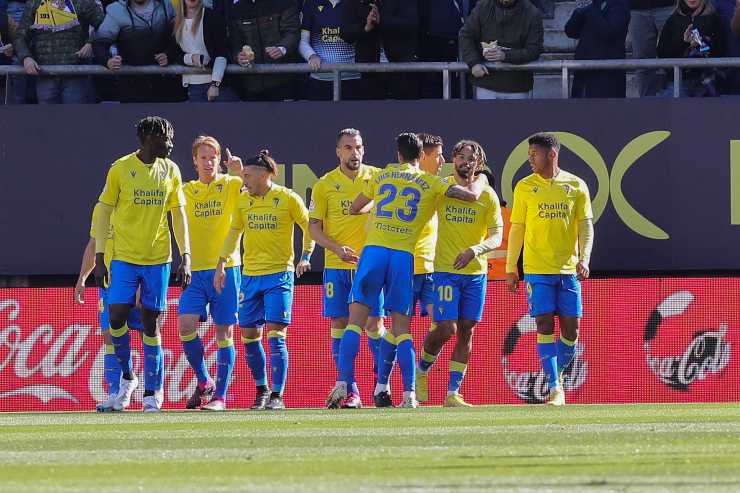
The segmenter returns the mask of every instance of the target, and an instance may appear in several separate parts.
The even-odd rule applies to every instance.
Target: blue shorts
[[[390,312],[397,312],[411,317],[414,306],[413,301],[413,281],[414,259],[411,253],[370,244],[363,249],[351,291],[350,302],[358,302],[371,307],[377,304],[379,293],[384,292],[385,311]]]
[[[101,331],[106,333],[110,328],[108,301],[108,293],[107,289],[99,288],[99,322]],[[138,330],[142,330],[143,326],[140,309],[133,307],[129,312],[127,323],[127,326],[131,329]]]
[[[166,300],[171,264],[169,263],[154,265],[139,265],[117,260],[112,260],[110,270],[110,286],[108,290],[108,304],[122,304],[135,305],[137,289],[141,286],[140,304],[145,309],[161,312],[166,308]]]
[[[527,292],[530,315],[533,317],[550,313],[571,317],[582,317],[581,285],[575,274],[525,274],[524,279],[527,284]]]
[[[467,320],[479,322],[482,318],[487,286],[487,278],[485,274],[476,275],[437,272],[433,273],[434,281],[434,321]]]
[[[411,312],[415,311],[416,304],[420,302],[420,315],[425,316],[429,315],[427,308],[428,305],[432,305],[434,302],[434,288],[433,273],[427,273],[425,274],[415,274],[413,277],[413,283],[414,307]]]
[[[352,285],[356,273],[354,269],[325,269],[323,275],[323,286],[324,290],[323,305],[323,313],[324,317],[330,318],[349,317],[349,302]],[[370,307],[370,317],[379,317],[383,315],[384,300],[382,290],[373,306]]]
[[[238,316],[240,328],[258,328],[269,322],[286,325],[290,323],[293,297],[294,272],[281,272],[272,274],[254,276],[242,275]]]
[[[213,286],[214,269],[196,271],[192,273],[192,282],[181,294],[178,311],[178,315],[192,314],[199,315],[201,322],[205,322],[210,312],[215,325],[231,325],[237,322],[239,288],[241,281],[241,271],[239,266],[225,268],[225,284],[220,296]]]

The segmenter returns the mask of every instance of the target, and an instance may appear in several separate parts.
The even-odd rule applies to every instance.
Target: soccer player
[[[506,275],[508,290],[513,293],[517,292],[519,278],[517,268],[520,251],[524,247],[524,279],[526,283],[530,316],[535,318],[537,329],[537,350],[550,390],[547,404],[560,406],[565,404],[565,396],[559,375],[570,363],[575,353],[582,307],[580,281],[589,277],[589,263],[593,241],[592,209],[588,188],[582,179],[561,169],[558,161],[560,144],[556,136],[548,133],[539,133],[529,137],[529,162],[533,173],[519,181],[515,186],[507,255]],[[560,338],[556,344],[553,334],[555,313],[560,319]]]
[[[257,388],[256,398],[252,409],[284,409],[283,394],[287,380],[288,350],[286,345],[287,327],[291,320],[294,274],[299,277],[310,269],[310,257],[314,247],[308,229],[308,212],[302,199],[294,191],[274,183],[272,178],[277,176],[278,169],[275,161],[266,149],[244,163],[243,180],[248,190],[240,195],[233,213],[231,228],[223,245],[213,281],[218,294],[225,288],[227,259],[238,246],[239,235],[243,233],[244,255],[238,318],[247,361]],[[262,340],[263,327],[267,330],[270,349],[272,376],[272,394],[267,387],[266,360]],[[303,235],[303,250],[300,260],[294,268],[293,238],[295,223],[301,228]]]
[[[165,308],[171,261],[171,239],[167,216],[169,211],[182,260],[177,274],[184,289],[190,282],[190,248],[180,170],[168,157],[172,149],[173,129],[169,121],[160,117],[146,117],[136,124],[140,149],[116,161],[108,171],[105,186],[99,198],[100,213],[95,222],[96,244],[95,276],[100,286],[107,281],[108,273],[104,260],[104,253],[111,223],[115,234],[115,246],[110,266],[110,284],[108,296],[111,338],[122,373],[119,392],[113,406],[113,410],[121,410],[127,406],[139,380],[130,367],[130,338],[127,320],[132,307],[135,303],[137,289],[141,286],[145,386],[143,404],[143,412],[160,412],[164,395],[162,390],[164,375],[161,369],[162,350],[157,318]]]
[[[182,293],[179,304],[179,333],[184,352],[197,378],[197,387],[186,404],[186,409],[225,410],[225,399],[235,360],[235,351],[233,341],[233,326],[237,321],[239,286],[241,282],[241,258],[238,243],[234,250],[226,257],[224,290],[217,294],[212,283],[221,249],[231,226],[231,214],[240,195],[242,184],[242,163],[240,158],[232,156],[227,148],[225,154],[229,174],[220,174],[221,147],[218,141],[210,136],[198,136],[192,144],[192,157],[199,178],[185,184],[183,188],[186,200],[186,210],[192,250],[192,282]],[[204,345],[197,332],[197,323],[207,321],[209,311],[216,327],[216,335],[218,347],[216,359],[216,383],[211,380],[204,357]]]
[[[98,306],[100,331],[103,337],[106,351],[103,359],[104,370],[104,376],[108,389],[108,397],[96,406],[97,412],[106,412],[113,411],[113,405],[118,394],[121,374],[121,368],[116,358],[110,335],[109,310],[107,299],[108,288],[101,286],[99,290],[99,302]],[[100,208],[96,206],[93,210],[90,232],[90,238],[83,253],[80,271],[74,291],[74,299],[77,304],[84,305],[84,292],[86,280],[93,271],[95,264],[95,222]],[[127,323],[130,328],[138,331],[142,330],[140,310],[136,306],[130,311]],[[105,266],[110,270],[110,262],[113,251],[113,232],[111,227],[104,255]],[[129,367],[133,364],[129,361]]]
[[[498,199],[491,186],[486,186],[479,199],[473,203],[466,203],[454,198],[446,197],[438,203],[437,212],[439,226],[434,265],[434,300],[433,317],[435,324],[425,339],[423,351],[417,369],[416,391],[418,400],[422,403],[428,399],[427,374],[445,344],[454,334],[458,337],[451,357],[448,390],[444,405],[448,407],[469,407],[459,392],[471,353],[473,331],[482,316],[487,284],[487,266],[486,255],[501,244],[502,222]],[[444,179],[445,182],[469,187],[475,179],[475,174],[483,169],[485,162],[485,152],[476,141],[463,140],[457,143],[453,149],[454,174]]]
[[[309,228],[312,238],[325,249],[323,315],[331,319],[332,357],[338,370],[340,358],[356,358],[359,348],[362,331],[346,330],[349,313],[349,297],[356,266],[367,235],[368,215],[351,215],[349,209],[353,201],[381,169],[363,164],[364,148],[362,137],[358,129],[348,128],[339,131],[336,143],[336,153],[339,160],[339,166],[319,179],[313,188],[309,214]],[[368,338],[368,345],[375,362],[374,369],[377,378],[377,363],[381,339],[384,335],[382,294],[374,301],[365,328]],[[349,389],[347,397],[336,407],[359,409],[362,405],[354,374],[338,375],[338,380],[347,381]],[[353,369],[353,365],[345,363],[344,367]]]
[[[436,177],[423,172],[418,167],[423,144],[415,133],[402,133],[396,138],[399,165],[391,165],[379,173],[368,183],[368,187],[352,202],[351,213],[358,214],[373,208],[373,217],[370,231],[360,259],[352,288],[348,330],[358,332],[367,319],[370,308],[380,292],[384,291],[386,310],[391,312],[393,338],[382,338],[379,377],[375,392],[375,404],[379,407],[392,407],[387,382],[383,383],[383,374],[389,374],[393,361],[391,354],[396,351],[403,379],[404,395],[401,407],[413,408],[418,406],[415,396],[415,353],[409,330],[411,311],[413,307],[413,252],[422,229],[434,213],[437,200],[444,195],[470,201],[477,200],[482,190],[477,181],[467,189],[458,185],[445,185]],[[328,399],[328,403],[340,402],[347,396],[347,381],[338,381]],[[351,374],[350,370],[343,367],[344,360],[340,360],[340,374]]]

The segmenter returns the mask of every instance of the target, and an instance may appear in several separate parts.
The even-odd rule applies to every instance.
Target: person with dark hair
[[[458,34],[466,15],[463,11],[466,3],[471,3],[461,0],[429,0],[419,2],[419,16],[420,20],[419,37],[419,57],[421,61],[432,62],[456,62],[459,56]],[[441,72],[422,74],[421,97],[438,99],[442,97],[443,81]],[[451,82],[451,96],[456,98],[459,93],[458,77],[452,77]]]
[[[277,64],[298,61],[297,53],[300,37],[300,11],[294,0],[234,0],[224,2],[229,32],[229,49],[232,61],[246,67],[252,64]],[[292,98],[290,86],[293,76],[283,74],[273,75],[261,74],[234,77],[234,87],[242,100],[261,100],[278,101]]]
[[[412,62],[418,60],[418,42],[417,35],[419,23],[418,6],[416,1],[410,0],[345,0],[340,34],[343,39],[355,47],[357,63],[400,62]],[[416,99],[419,94],[418,74],[369,74],[363,77],[363,97],[367,99]]]
[[[725,25],[710,0],[678,0],[676,8],[666,22],[661,32],[657,49],[659,58],[683,58],[724,57],[727,49]],[[705,69],[683,69],[681,95],[690,97],[717,96],[724,78],[723,72],[715,67]],[[666,95],[672,95],[674,85],[670,83],[666,89]]]
[[[104,15],[102,9],[92,0],[28,0],[16,34],[14,46],[18,59],[23,63],[26,74],[39,76],[36,81],[36,91],[37,99],[40,104],[79,103],[93,102],[92,87],[88,76],[45,76],[38,65],[76,65],[82,63],[92,55],[89,31],[90,26],[97,28],[103,21]]]
[[[653,59],[658,56],[656,48],[659,35],[663,27],[671,13],[677,0],[630,0],[630,24],[629,33],[632,51],[632,57],[636,59]],[[654,69],[638,69],[635,74],[638,86],[639,96],[656,96],[660,92],[658,71]]]
[[[462,203],[458,199],[444,197],[437,205],[439,235],[436,247],[434,266],[433,328],[426,336],[417,369],[416,393],[420,403],[428,400],[428,373],[447,341],[456,335],[456,343],[450,359],[448,389],[444,407],[471,407],[459,392],[472,350],[473,330],[482,317],[487,284],[486,275],[486,255],[500,245],[503,226],[498,199],[491,186],[486,186],[479,199],[472,204]],[[444,182],[467,186],[471,185],[485,165],[485,153],[478,142],[464,140],[455,145],[453,152],[454,175],[445,178]]]
[[[331,319],[332,358],[338,371],[340,360],[344,360],[344,368],[350,368],[359,350],[362,331],[346,330],[349,316],[349,297],[357,263],[367,235],[368,215],[349,215],[348,206],[380,169],[363,163],[364,145],[360,132],[353,128],[346,128],[339,131],[336,143],[336,154],[339,161],[339,166],[319,179],[313,187],[309,209],[309,229],[314,240],[325,249],[325,255],[323,311],[324,316]],[[381,338],[386,334],[383,322],[383,299],[381,294],[373,305],[364,329],[368,336],[368,345],[374,360],[373,370],[377,379],[377,364]],[[336,380],[347,381],[348,396],[342,401],[332,407],[351,408],[363,407],[354,374],[338,375]]]
[[[524,279],[527,284],[529,311],[537,325],[537,350],[543,370],[548,380],[549,391],[548,404],[558,406],[565,405],[565,395],[560,375],[574,357],[582,312],[581,289],[580,281],[589,277],[589,264],[593,241],[592,207],[587,185],[583,180],[559,167],[560,142],[554,134],[539,133],[529,137],[529,162],[533,173],[519,181],[515,186],[506,265],[507,286],[510,292],[517,293],[519,280],[517,263],[524,246]],[[561,339],[556,343],[554,337],[554,316],[558,314]]]
[[[226,397],[235,360],[235,350],[233,342],[233,327],[237,320],[239,288],[241,281],[240,268],[241,260],[238,245],[227,258],[225,287],[217,294],[214,288],[213,280],[222,245],[231,227],[231,213],[240,195],[242,184],[241,176],[243,168],[241,158],[231,155],[229,148],[225,149],[225,162],[229,174],[220,173],[221,145],[213,136],[198,136],[192,144],[192,159],[199,179],[187,182],[183,188],[186,200],[186,210],[191,240],[193,283],[181,294],[178,306],[178,330],[184,353],[196,376],[197,384],[186,404],[186,409],[199,409],[222,412],[226,407]],[[218,348],[216,356],[217,369],[215,383],[209,374],[204,357],[204,346],[197,331],[198,322],[206,322],[209,313],[214,323]]]
[[[287,330],[291,320],[293,296],[294,276],[300,277],[310,269],[310,258],[315,245],[308,231],[308,212],[302,199],[294,191],[273,182],[278,172],[277,164],[267,149],[244,162],[243,180],[247,190],[240,195],[233,213],[231,227],[223,245],[213,281],[216,291],[220,294],[225,285],[227,259],[238,247],[239,236],[243,234],[242,276],[238,319],[248,367],[251,371],[257,390],[252,410],[285,409],[283,394],[286,386],[288,365]],[[262,343],[263,330],[267,330],[272,370],[272,393],[267,385],[265,352]],[[294,266],[294,225],[302,229],[303,249],[299,262]]]
[[[97,32],[94,45],[96,61],[114,72],[124,65],[138,66],[155,65],[164,67],[176,61],[178,50],[173,37],[175,14],[172,3],[168,0],[117,0],[107,7],[105,19]],[[159,75],[137,75],[135,76],[119,76],[118,81],[118,97],[121,102],[165,102],[182,101],[184,94],[180,77]]]
[[[530,98],[534,80],[533,73],[528,71],[514,72],[498,72],[489,73],[484,64],[488,62],[496,62],[522,64],[537,60],[542,52],[544,31],[542,16],[535,6],[525,0],[480,0],[466,20],[459,34],[459,41],[462,60],[470,67],[473,78],[476,99],[517,99]]]
[[[439,136],[426,133],[419,133],[418,135],[422,142],[422,151],[420,159],[420,168],[426,172],[434,175],[438,175],[444,163],[443,144],[443,139]]]
[[[578,40],[574,59],[585,60],[620,59],[625,58],[625,41],[630,20],[629,5],[626,0],[595,0],[575,9],[565,26],[565,32],[568,37]],[[622,70],[577,70],[574,74],[571,92],[571,98],[626,98],[626,72]]]
[[[140,149],[117,160],[109,169],[105,185],[98,202],[99,215],[95,222],[96,242],[95,278],[99,286],[109,285],[110,332],[115,354],[122,371],[119,393],[111,409],[120,412],[129,405],[132,394],[139,382],[130,364],[130,337],[127,322],[130,311],[135,304],[137,288],[141,286],[140,300],[144,333],[144,412],[159,412],[162,408],[164,375],[160,365],[163,355],[157,318],[166,307],[166,298],[172,257],[170,232],[167,216],[169,212],[181,259],[177,276],[184,290],[191,281],[190,243],[180,171],[177,165],[168,158],[172,150],[174,133],[171,123],[164,118],[153,116],[142,119],[136,126]],[[104,255],[111,223],[115,232],[115,247],[110,264],[110,285]]]
[[[381,340],[378,376],[374,397],[376,407],[392,407],[388,381],[397,355],[403,379],[404,393],[401,407],[415,408],[419,405],[415,395],[415,353],[409,328],[413,297],[414,248],[421,232],[434,213],[436,201],[442,196],[455,197],[472,202],[479,198],[482,188],[478,181],[468,187],[444,184],[436,177],[419,170],[419,159],[422,149],[422,142],[416,134],[407,132],[399,135],[396,140],[399,165],[390,165],[374,177],[351,205],[350,214],[366,213],[373,207],[372,223],[367,241],[360,258],[350,297],[349,319],[346,331],[359,332],[366,323],[370,309],[383,291],[385,307],[392,315],[392,333]],[[338,380],[327,399],[328,407],[345,399],[348,392],[346,380]],[[339,360],[340,375],[352,375],[354,371],[354,359]]]

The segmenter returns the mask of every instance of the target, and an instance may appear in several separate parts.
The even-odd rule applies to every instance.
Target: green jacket
[[[77,15],[77,21],[70,21],[67,25],[54,27],[35,25],[36,13],[43,0],[28,0],[25,11],[21,19],[15,41],[14,48],[20,61],[31,56],[39,65],[52,64],[79,64],[81,60],[74,54],[89,40],[89,27],[98,28],[104,19],[104,14],[101,8],[92,0],[69,0],[73,6]]]
[[[494,0],[482,0],[477,3],[459,33],[459,43],[462,59],[469,67],[486,62],[482,54],[481,42],[497,41],[499,46],[507,48],[504,63],[522,64],[537,60],[543,50],[543,22],[540,12],[527,0],[518,0],[514,6],[504,9]],[[490,75],[479,79],[473,78],[475,84],[483,88],[500,92],[529,92],[533,86],[533,72],[496,72],[490,71]]]

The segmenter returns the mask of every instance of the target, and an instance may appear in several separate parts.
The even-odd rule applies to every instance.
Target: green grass
[[[0,491],[113,491],[263,491],[488,491],[494,488],[509,491],[661,491],[740,490],[740,404],[688,405],[569,406],[559,409],[537,406],[496,406],[459,410],[427,408],[416,410],[369,410],[355,411],[295,410],[278,413],[230,412],[219,414],[174,412],[152,415],[130,412],[119,414],[0,414]]]

